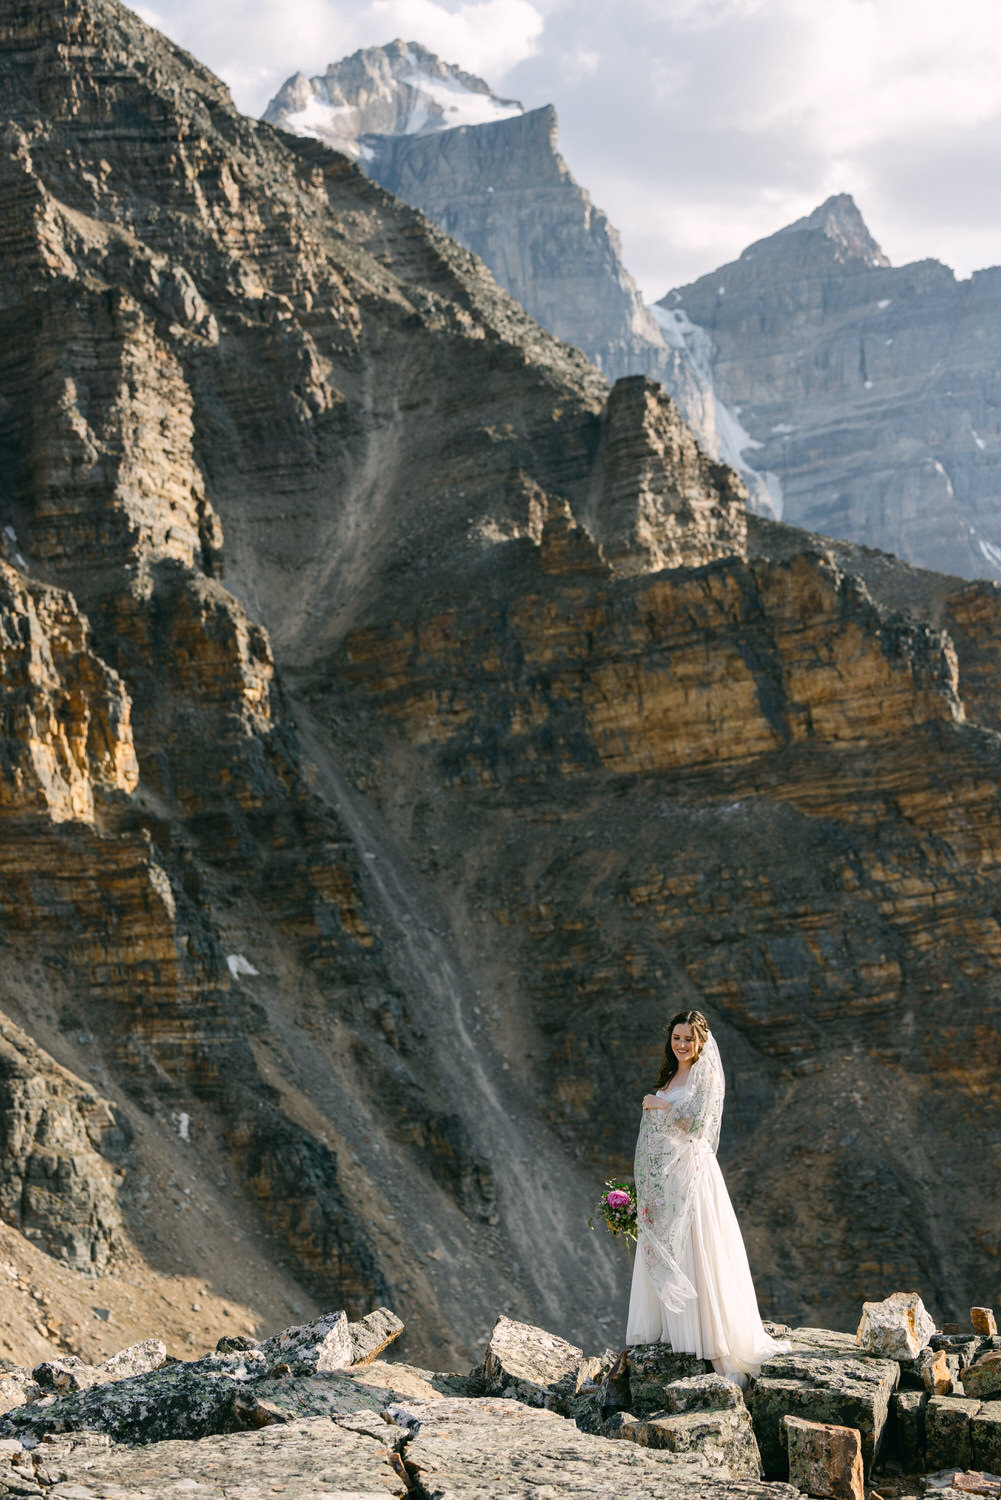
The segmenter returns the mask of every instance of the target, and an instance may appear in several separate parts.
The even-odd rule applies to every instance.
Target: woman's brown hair
[[[706,1018],[699,1010],[690,1010],[676,1014],[668,1025],[664,1059],[654,1088],[655,1092],[663,1089],[678,1071],[678,1060],[672,1051],[671,1040],[676,1026],[686,1024],[692,1027],[695,1057],[697,1058],[708,1037],[708,1023]]]

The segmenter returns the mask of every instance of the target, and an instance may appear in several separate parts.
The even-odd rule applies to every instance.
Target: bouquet
[[[606,1226],[614,1235],[622,1234],[635,1241],[637,1237],[637,1207],[634,1187],[630,1182],[619,1180],[608,1180],[605,1185],[605,1189],[595,1209],[595,1213],[603,1218]],[[595,1229],[594,1216],[588,1219],[589,1228]]]

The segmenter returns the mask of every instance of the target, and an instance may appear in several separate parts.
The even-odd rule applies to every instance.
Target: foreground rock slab
[[[277,1428],[206,1438],[198,1442],[168,1441],[137,1448],[99,1446],[92,1440],[82,1443],[72,1438],[45,1444],[0,1470],[0,1496],[42,1494],[55,1500],[159,1500],[175,1493],[187,1500],[297,1500],[321,1500],[325,1497],[350,1495],[351,1500],[382,1500],[407,1493],[407,1482],[394,1470],[391,1448],[393,1429],[375,1419],[376,1435],[349,1429],[325,1419],[312,1419]],[[381,1442],[380,1425],[390,1441]]]
[[[389,1407],[386,1413],[408,1437],[403,1453],[408,1472],[425,1500],[482,1500],[486,1496],[503,1496],[505,1500],[534,1500],[577,1496],[595,1500],[729,1500],[798,1500],[798,1493],[792,1486],[713,1475],[673,1453],[642,1448],[626,1442],[612,1442],[579,1431],[556,1414],[504,1398],[444,1399],[432,1403],[406,1402]]]

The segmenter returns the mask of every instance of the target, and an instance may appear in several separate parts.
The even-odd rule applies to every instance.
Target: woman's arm
[[[671,1107],[670,1102],[654,1093],[644,1096],[643,1105],[643,1110],[656,1109],[663,1110]]]

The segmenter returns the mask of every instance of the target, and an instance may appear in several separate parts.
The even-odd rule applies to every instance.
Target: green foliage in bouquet
[[[603,1218],[607,1229],[616,1236],[622,1234],[635,1241],[637,1237],[637,1211],[635,1189],[631,1182],[616,1179],[607,1181],[602,1195],[595,1209],[595,1214]],[[596,1228],[593,1216],[587,1221],[591,1229]]]

